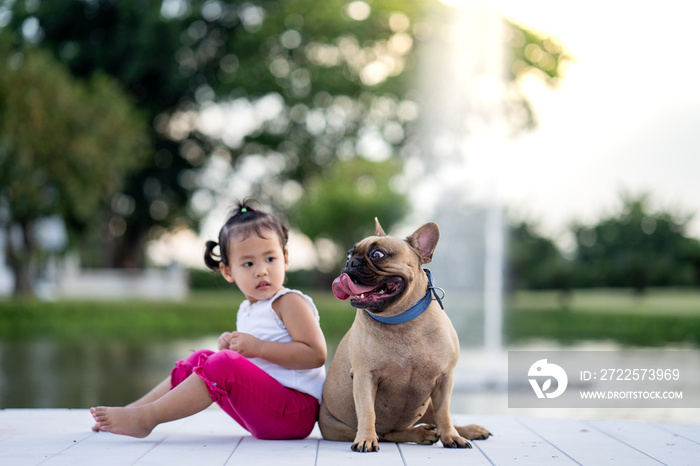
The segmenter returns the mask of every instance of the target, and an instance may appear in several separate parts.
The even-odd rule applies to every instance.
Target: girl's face
[[[232,238],[229,248],[228,267],[222,262],[220,266],[222,276],[231,283],[235,283],[244,294],[250,303],[269,299],[282,288],[288,266],[288,255],[283,249],[277,234],[270,230],[262,230],[263,239],[256,234],[251,234],[245,239]]]

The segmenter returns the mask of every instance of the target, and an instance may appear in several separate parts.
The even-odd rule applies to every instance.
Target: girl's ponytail
[[[219,271],[220,269],[221,260],[215,258],[220,256],[214,253],[214,249],[219,246],[217,242],[211,240],[206,242],[205,247],[204,260],[205,264],[210,270],[215,271]]]

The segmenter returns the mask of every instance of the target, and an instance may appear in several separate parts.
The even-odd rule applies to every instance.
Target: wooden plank
[[[187,465],[192,464],[223,465],[229,460],[244,437],[233,437],[218,435],[210,436],[188,434],[187,436],[172,438],[160,443],[132,464],[140,466],[161,466],[167,464],[180,464]]]
[[[231,465],[250,465],[254,464],[267,465],[271,465],[284,463],[287,466],[310,466],[314,464],[320,440],[311,438],[300,440],[260,440],[250,436],[245,436],[242,440],[239,446],[229,460],[224,464]],[[204,464],[215,464],[213,463],[201,463]]]
[[[458,424],[478,423],[490,429],[495,435],[487,441],[473,441],[474,449],[468,450],[445,449],[439,443],[433,446],[381,443],[378,453],[358,453],[350,451],[350,442],[331,442],[322,440],[317,427],[308,439],[289,441],[263,441],[255,439],[216,407],[189,418],[158,426],[147,439],[139,439],[91,431],[92,421],[88,410],[0,410],[0,465],[81,465],[85,464],[116,465],[204,464],[219,465],[255,464],[270,465],[284,463],[290,466],[341,466],[348,464],[391,466],[451,465],[572,464],[697,464],[700,457],[700,424],[684,424],[629,421],[586,421],[561,419],[515,418],[496,416],[453,416]]]
[[[221,465],[225,464],[237,449],[242,439],[249,434],[233,420],[222,411],[217,408],[199,413],[186,419],[183,425],[142,457],[135,462],[137,466],[161,466],[165,464],[194,464]]]
[[[674,465],[697,465],[700,457],[700,444],[659,428],[651,423],[640,421],[597,420],[595,421],[582,421],[605,434],[622,442],[663,464]]]
[[[608,464],[612,463],[641,465],[659,465],[657,461],[619,441],[577,420],[536,418],[526,418],[517,420],[549,443],[565,453],[568,457],[581,464]],[[595,448],[590,447],[595,444]]]
[[[396,443],[380,443],[380,452],[363,453],[355,452],[350,449],[352,442],[341,442],[323,441],[319,443],[318,452],[316,460],[316,466],[355,466],[359,464],[363,466],[404,466],[404,461]]]
[[[552,464],[556,465],[569,464],[577,464],[563,452],[546,441],[518,422],[515,418],[482,416],[453,416],[454,422],[462,425],[475,423],[486,427],[494,435],[487,440],[473,442],[474,446],[494,465],[507,465],[511,464],[524,465],[533,465]]]
[[[490,466],[491,464],[479,448],[473,441],[473,449],[460,449],[446,448],[439,442],[433,445],[400,444],[398,447],[403,457],[405,465],[410,466],[463,466],[468,464],[470,466]]]
[[[654,423],[653,425],[658,428],[672,433],[676,435],[681,436],[693,442],[700,443],[700,424],[678,423],[674,424],[670,423]]]
[[[122,466],[126,464],[133,464],[157,446],[183,424],[183,420],[158,425],[147,438],[140,439],[103,432],[93,433],[85,440],[63,451],[59,454],[47,460],[44,464],[52,466],[73,466],[77,464],[87,464],[99,454],[99,466]]]
[[[76,445],[81,443],[94,434],[90,429],[90,417],[85,417],[85,410],[32,410],[14,409],[0,411],[0,464],[11,465],[34,465],[51,458]]]

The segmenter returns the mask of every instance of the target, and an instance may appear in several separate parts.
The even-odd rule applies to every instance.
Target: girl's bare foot
[[[157,392],[158,386],[151,392],[145,396],[140,399],[126,405],[124,407],[136,407],[144,405],[150,402],[146,397],[150,397],[153,399],[158,399],[162,394]],[[92,428],[92,431],[97,432],[101,431],[100,426],[97,422]],[[162,393],[165,390],[161,390]],[[167,393],[167,391],[164,392]]]
[[[92,429],[110,432],[115,434],[124,435],[140,438],[147,437],[155,426],[149,420],[144,410],[139,407],[93,407],[90,411],[97,424]]]

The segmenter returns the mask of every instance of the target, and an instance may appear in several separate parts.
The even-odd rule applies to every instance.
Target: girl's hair
[[[253,233],[264,239],[263,230],[270,230],[276,234],[280,241],[283,251],[287,251],[288,231],[288,226],[270,214],[257,210],[249,205],[257,202],[247,199],[237,203],[237,207],[233,209],[231,215],[219,232],[219,242],[209,241],[205,244],[204,263],[210,270],[219,271],[221,263],[229,267],[229,244],[234,238],[243,240]],[[214,249],[219,246],[219,254],[214,253]]]

